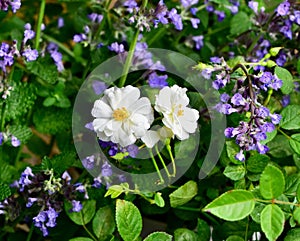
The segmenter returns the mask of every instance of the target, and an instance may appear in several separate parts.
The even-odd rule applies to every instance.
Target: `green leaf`
[[[236,181],[241,179],[245,176],[246,172],[246,171],[243,165],[227,165],[223,173],[225,176],[232,180]]]
[[[277,135],[272,141],[268,143],[269,149],[269,154],[277,158],[285,158],[293,154],[293,152],[290,146],[289,141],[285,136],[281,135]]]
[[[36,97],[36,93],[35,95],[36,90],[34,86],[27,83],[20,83],[15,85],[14,85],[9,97],[6,99],[5,112],[5,117],[7,120],[14,119],[20,119],[22,115],[26,114],[32,107],[35,103]]]
[[[233,190],[225,193],[207,205],[203,210],[204,211],[209,212],[215,215],[220,218],[224,219],[228,221],[235,221],[240,220],[248,216],[253,210],[255,205],[254,198],[253,194],[251,192],[244,190],[240,190],[236,189],[238,190]]]
[[[157,240],[162,241],[172,241],[172,236],[164,232],[156,232],[152,233],[145,238],[144,241],[159,241]]]
[[[300,127],[300,106],[298,105],[290,105],[288,106],[282,110],[281,114],[282,118],[280,124],[279,124],[281,128],[289,130],[295,129],[299,129]]]
[[[197,184],[195,181],[189,180],[191,181],[189,181],[180,187],[169,195],[171,207],[177,207],[182,205],[188,202],[195,196],[196,196],[198,191]]]
[[[266,199],[271,199],[275,198],[279,196],[284,192],[285,186],[285,181],[284,176],[281,170],[278,168],[272,165],[268,165],[263,172],[260,179],[260,184],[259,184],[261,195]]]
[[[85,237],[75,237],[77,238],[73,238],[68,241],[93,241],[93,239]]]
[[[72,205],[70,202],[66,201],[64,207],[65,205],[65,209],[66,213],[72,221],[78,225],[85,225],[89,223],[92,219],[95,213],[96,209],[96,201],[94,200],[87,200],[82,202],[83,207],[81,211],[79,212],[70,212],[71,208],[72,210]]]
[[[261,141],[261,144],[266,144],[274,139],[277,134],[277,129],[273,130],[275,131],[269,132],[266,133],[267,137],[266,139]]]
[[[2,201],[11,195],[11,191],[8,185],[3,183],[0,183],[0,202]]]
[[[270,241],[275,241],[279,236],[282,232],[284,228],[285,217],[283,212],[277,205],[273,204],[268,204],[263,210],[261,214],[261,226],[262,230],[268,239]]]
[[[226,240],[227,241],[244,241],[244,239],[239,236],[235,235],[231,235],[233,236],[229,236]]]
[[[51,134],[55,134],[59,132],[62,132],[71,128],[72,120],[72,110],[70,109],[63,109],[51,106],[52,107],[47,107],[39,108],[34,112],[33,117],[33,121],[35,125],[37,130],[42,133]]]
[[[255,154],[248,159],[246,163],[247,167],[247,170],[254,173],[260,173],[264,170],[268,163],[269,163],[270,159],[267,155]]]
[[[266,205],[262,203],[256,202],[255,207],[251,214],[250,215],[254,222],[255,221],[256,223],[260,223],[261,213],[264,208]]]
[[[299,184],[296,192],[296,196],[299,203],[300,203],[300,186]]]
[[[236,141],[226,141],[226,149],[228,157],[232,163],[233,162],[235,164],[240,164],[240,165],[243,163],[235,159],[235,155],[238,153],[240,148],[239,147],[235,142]]]
[[[286,180],[285,195],[290,195],[294,196],[300,183],[300,175],[298,172],[297,174],[293,174],[286,177]]]
[[[198,241],[198,237],[196,233],[188,229],[184,228],[179,228],[174,231],[174,240],[177,241]]]
[[[110,186],[106,193],[104,197],[107,197],[111,195],[111,198],[116,198],[121,195],[124,191],[123,187],[120,185],[114,185]]]
[[[165,202],[163,198],[161,193],[157,192],[159,193],[155,193],[154,198],[155,204],[160,207],[164,207],[165,206]]]
[[[240,12],[233,16],[230,23],[230,34],[234,35],[238,35],[251,29],[251,22],[249,16],[244,12],[240,11]]]
[[[288,94],[292,92],[294,88],[293,80],[293,76],[291,74],[287,69],[277,66],[275,68],[275,74],[281,81],[282,79],[283,84],[282,85],[281,90],[283,94]]]
[[[300,224],[300,207],[298,207],[294,210],[293,215],[293,217],[295,221],[299,224]]]
[[[140,213],[137,207],[132,203],[128,201],[118,199],[116,205],[116,221],[118,230],[121,236],[124,240],[125,241],[133,241],[137,240],[142,230],[142,218]]]
[[[114,232],[115,228],[115,223],[113,213],[110,207],[109,206],[105,206],[105,207],[100,208],[96,213],[93,220],[92,225],[93,223],[93,230],[95,234],[99,240],[104,240],[107,236],[112,234]]]
[[[54,97],[50,96],[48,97],[43,101],[43,105],[47,107],[54,105],[54,104],[56,101],[56,99]]]
[[[211,236],[211,232],[210,227],[207,223],[207,222],[203,220],[198,218],[197,229],[198,237],[198,241],[209,241]]]
[[[26,63],[28,70],[29,70],[34,74],[49,84],[53,84],[57,81],[58,77],[58,72],[56,67],[54,64],[52,59],[48,55],[42,58],[38,58],[36,61],[28,62]]]
[[[32,135],[32,132],[30,128],[26,126],[16,125],[8,127],[8,130],[11,134],[17,137],[23,144],[27,142],[26,141],[30,139]]]
[[[297,229],[293,229],[289,231],[284,239],[284,241],[298,241],[298,240],[300,236],[300,228],[295,228]]]
[[[291,147],[296,153],[300,155],[300,133],[299,133],[292,135],[290,140],[289,141]]]

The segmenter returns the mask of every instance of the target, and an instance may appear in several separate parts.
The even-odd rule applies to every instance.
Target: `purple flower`
[[[93,182],[92,187],[99,188],[101,187],[102,183],[102,181],[100,177],[96,177],[95,179],[94,177],[94,184]]]
[[[57,26],[58,28],[62,28],[64,25],[64,18],[63,17],[59,17],[58,20]]]
[[[248,4],[249,9],[250,7],[257,15],[258,9],[258,2],[254,1],[249,1]]]
[[[288,14],[290,6],[290,3],[287,1],[284,2],[280,4],[279,5],[276,10],[279,15],[284,16]]]
[[[121,183],[128,181],[126,180],[126,176],[122,174],[123,175],[119,175],[118,177],[120,182]]]
[[[283,80],[278,79],[276,75],[275,74],[275,78],[273,79],[272,83],[269,84],[269,87],[275,90],[277,90],[282,87],[283,82],[281,81]]]
[[[107,89],[107,85],[103,82],[102,81],[94,80],[92,84],[93,89],[96,95],[99,95],[103,93],[105,89],[106,90]]]
[[[32,206],[34,203],[35,202],[39,199],[35,198],[32,198],[30,197],[29,196],[28,201],[26,204],[27,209],[28,208]]]
[[[266,107],[262,106],[258,109],[257,110],[257,115],[262,118],[265,118],[269,116],[270,114],[270,110]]]
[[[19,0],[14,0],[10,2],[10,3],[13,13],[17,13],[16,12],[21,6],[21,1]]]
[[[131,13],[135,10],[137,11],[139,9],[136,1],[134,0],[126,0],[123,4],[123,6],[127,7],[128,12]]]
[[[259,81],[265,84],[267,84],[271,83],[271,82],[273,78],[273,76],[271,72],[264,72],[262,76],[261,76],[259,80],[261,80]]]
[[[193,36],[192,39],[195,43],[195,48],[198,50],[200,50],[203,46],[204,45],[203,40],[204,37],[201,35],[197,36]]]
[[[231,99],[231,103],[234,105],[239,106],[244,106],[246,105],[246,101],[242,96],[240,93],[236,93]]]
[[[2,145],[4,141],[4,136],[2,132],[0,132],[0,145]]]
[[[112,170],[111,165],[110,165],[106,162],[102,165],[101,169],[101,173],[103,177],[108,177],[112,175],[113,174]]]
[[[287,57],[285,53],[281,51],[280,50],[278,58],[276,60],[277,65],[280,66],[284,66],[285,62],[286,64]]]
[[[125,51],[124,46],[123,44],[119,44],[116,42],[113,43],[109,46],[108,47],[109,50],[112,51],[116,52],[117,53],[123,53]]]
[[[181,2],[180,0],[181,4],[184,8],[188,8],[192,6],[193,5],[197,4],[199,0],[181,0]]]
[[[97,23],[101,23],[101,22],[103,19],[103,15],[101,15],[96,13],[92,13],[88,15],[88,17],[92,22]]]
[[[172,24],[174,24],[175,28],[176,29],[181,31],[183,29],[183,25],[181,16],[178,13],[177,15],[177,11],[174,7],[172,10],[171,8],[171,12],[170,10],[168,16],[171,20]]]
[[[256,150],[261,154],[266,154],[269,150],[269,148],[265,145],[262,144],[258,142],[256,145]]]
[[[225,13],[223,11],[215,10],[214,12],[217,16],[217,18],[219,22],[223,21],[225,17]]]
[[[82,162],[83,166],[87,169],[93,169],[94,167],[95,161],[95,157],[96,156],[92,155],[90,156],[89,156],[83,159]]]
[[[235,128],[231,127],[229,127],[225,129],[224,133],[225,137],[229,138],[233,137],[233,132]]]
[[[21,176],[18,182],[18,183],[20,186],[20,191],[23,192],[25,187],[32,183],[32,181],[28,178],[30,177],[34,177],[34,173],[33,175],[32,170],[30,167],[26,167],[26,168],[21,174]]]
[[[81,211],[83,207],[80,201],[72,200],[72,209],[69,211],[74,212],[80,212]]]
[[[47,216],[48,218],[48,222],[46,224],[47,227],[55,227],[56,225],[56,218],[58,217],[58,213],[56,212],[54,208],[50,207],[49,210],[46,211]]]
[[[20,146],[21,143],[20,140],[16,139],[18,138],[14,136],[11,137],[11,142],[12,146],[16,147]]]
[[[264,132],[273,132],[275,129],[275,127],[273,123],[272,123],[266,122],[268,123],[264,123],[261,127],[261,130]]]
[[[230,99],[230,96],[226,93],[224,93],[220,95],[220,100],[225,103],[229,101],[228,100]]]
[[[237,109],[233,108],[230,104],[224,104],[220,103],[216,105],[215,108],[217,110],[221,113],[227,115],[229,115],[235,112],[237,112]]]
[[[132,145],[127,146],[126,149],[126,150],[129,154],[129,156],[135,158],[137,156],[139,149],[137,145],[132,144]]]
[[[278,114],[274,113],[275,114],[270,114],[271,120],[274,125],[279,124],[281,120],[282,116]]]
[[[201,75],[206,79],[210,79],[213,71],[213,68],[206,68],[201,71]]]
[[[245,161],[245,156],[242,150],[240,150],[240,152],[235,155],[235,159],[241,161]]]
[[[217,64],[221,64],[222,62],[222,58],[220,58],[216,56],[212,57],[210,59],[211,62]]]
[[[284,36],[291,40],[292,40],[292,32],[291,25],[286,25],[282,26],[279,30],[280,32],[284,34]]]
[[[191,20],[190,20],[194,29],[197,29],[198,28],[198,24],[200,24],[200,19],[196,18],[191,18]]]
[[[168,82],[166,81],[168,77],[168,75],[164,75],[158,76],[156,72],[154,72],[150,74],[148,78],[148,82],[150,87],[154,88],[158,88],[160,89],[166,86],[168,86]]]
[[[31,31],[31,26],[28,22],[26,25],[25,23],[24,29],[25,27],[24,35],[24,39],[23,41],[25,45],[27,41],[34,38],[35,37],[35,33],[32,29]]]
[[[285,106],[289,105],[290,101],[290,95],[284,95],[282,98],[281,103],[283,107],[287,107]]]
[[[25,49],[23,53],[21,54],[26,58],[26,62],[27,60],[28,62],[36,60],[38,57],[38,51],[36,49],[30,50],[32,49]]]
[[[90,122],[86,124],[85,127],[86,128],[92,131],[94,131],[94,129],[93,122]]]
[[[87,36],[84,34],[77,34],[73,36],[73,41],[77,43],[79,43],[87,39]]]
[[[195,16],[198,11],[198,8],[194,7],[192,8],[190,8],[190,10],[191,14]]]

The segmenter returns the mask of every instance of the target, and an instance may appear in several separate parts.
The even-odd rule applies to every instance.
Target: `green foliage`
[[[284,176],[280,169],[272,165],[268,165],[264,170],[261,176],[260,181],[260,191],[262,196],[266,199],[271,199],[276,198],[281,195],[284,191],[285,187],[285,181]]]
[[[299,129],[300,127],[300,106],[296,105],[290,105],[283,109],[281,113],[282,117],[280,124],[280,127],[287,130],[295,129]]]
[[[76,237],[78,238],[73,238],[68,241],[92,241],[94,240],[86,237]]]
[[[121,236],[124,240],[125,241],[136,241],[138,238],[142,230],[142,218],[140,213],[138,209],[135,205],[130,202],[123,200],[118,199],[116,205],[116,221],[118,230]]]
[[[112,210],[109,206],[105,206],[105,207],[100,208],[96,213],[92,223],[93,225],[93,230],[96,236],[99,240],[104,240],[105,238],[113,233],[115,229],[115,223],[113,214]]]
[[[36,110],[33,116],[33,121],[35,125],[37,130],[42,133],[51,134],[55,134],[59,132],[62,132],[68,129],[70,129],[71,125],[71,118],[72,110],[70,109],[62,109],[55,107],[48,107],[44,108],[40,108]]]
[[[231,20],[230,27],[230,33],[234,36],[238,35],[242,33],[251,29],[251,22],[248,15],[244,12],[241,11],[235,15],[234,16]]]
[[[197,187],[197,183],[193,181],[189,181],[180,187],[169,195],[171,207],[177,207],[182,205],[188,202],[196,195],[197,195],[198,188]]]
[[[198,237],[196,233],[188,229],[184,228],[179,228],[174,231],[174,240],[177,241],[197,241],[198,239]]]
[[[27,84],[29,83],[19,83],[14,85],[9,97],[7,98],[5,108],[5,119],[8,120],[16,119],[20,120],[25,114],[25,118],[26,116],[27,112],[32,108],[35,102],[36,98],[36,88],[32,85]]]
[[[2,201],[11,195],[11,191],[8,185],[3,183],[0,183],[0,202]]]
[[[48,84],[54,84],[57,80],[58,78],[58,74],[56,66],[50,63],[53,63],[50,57],[50,56],[47,55],[46,57],[42,58],[38,58],[38,60],[37,61],[27,62],[27,68],[35,75],[39,78],[46,82]]]
[[[156,240],[165,241],[172,241],[172,236],[164,232],[156,232],[152,233],[145,238],[144,241],[158,241]]]
[[[79,212],[70,212],[71,208],[72,210],[72,205],[71,203],[66,201],[64,204],[66,214],[67,214],[72,221],[78,225],[85,225],[89,223],[92,219],[95,214],[96,210],[96,201],[94,200],[87,200],[82,202],[83,207],[81,211]]]
[[[282,232],[284,227],[285,217],[283,212],[278,206],[273,204],[268,204],[263,210],[261,214],[261,226],[262,230],[265,234],[269,241],[273,241],[277,239]]]
[[[275,74],[281,81],[282,79],[283,84],[282,85],[281,90],[283,94],[287,94],[291,93],[294,88],[293,79],[292,75],[291,74],[287,69],[277,66],[275,68]]]
[[[223,172],[225,176],[232,180],[236,181],[241,179],[245,176],[246,172],[245,167],[242,165],[228,165]]]
[[[254,197],[252,193],[248,191],[244,190],[233,190],[223,194],[204,207],[203,211],[211,213],[223,219],[230,221],[235,221],[240,220],[246,217],[253,211],[255,204]]]
[[[10,133],[19,139],[23,144],[27,142],[31,137],[32,136],[32,132],[30,128],[26,126],[19,125],[15,125],[13,126],[9,126],[8,131]]]
[[[290,140],[289,141],[291,147],[294,151],[295,152],[299,155],[300,155],[300,133],[292,135]]]
[[[261,173],[263,171],[270,160],[270,159],[267,155],[263,155],[255,154],[248,159],[246,163],[247,167],[247,170],[254,173]]]

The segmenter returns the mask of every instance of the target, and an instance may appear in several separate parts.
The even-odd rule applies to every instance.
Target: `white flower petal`
[[[93,127],[96,132],[101,131],[103,131],[105,127],[109,120],[108,119],[96,118],[98,119],[94,119],[93,124],[92,122]]]
[[[160,137],[158,133],[156,132],[158,131],[148,130],[145,135],[141,137],[141,139],[145,144],[148,148],[152,148],[160,139]]]
[[[103,101],[101,100],[96,100],[94,104],[94,106],[91,112],[92,116],[94,117],[107,118],[111,118],[113,112],[110,106]]]

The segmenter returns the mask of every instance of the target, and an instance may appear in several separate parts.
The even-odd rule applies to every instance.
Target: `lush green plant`
[[[144,241],[219,240],[235,241],[244,240],[298,240],[300,235],[300,87],[299,78],[300,70],[299,47],[300,5],[293,1],[184,0],[170,1],[60,0],[56,1],[0,0],[0,106],[0,240],[62,240],[81,241],[104,240]],[[161,230],[154,230],[143,223],[144,217],[163,222]],[[106,63],[110,63],[107,73],[100,70]],[[144,176],[154,174],[146,180],[133,175]],[[149,48],[157,48],[166,52],[156,52]],[[128,177],[118,170],[129,173]]]

